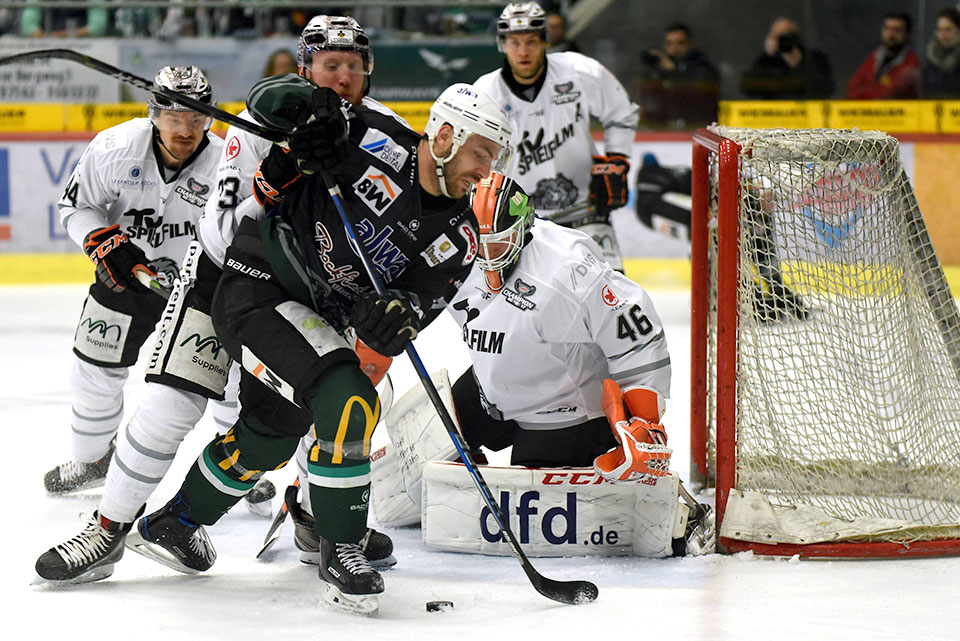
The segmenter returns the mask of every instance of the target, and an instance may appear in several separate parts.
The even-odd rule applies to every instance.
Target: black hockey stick
[[[286,141],[286,134],[280,130],[264,127],[224,111],[213,105],[201,102],[187,95],[160,87],[155,87],[153,82],[122,70],[96,58],[69,49],[45,49],[31,51],[0,58],[0,66],[33,60],[53,58],[66,60],[78,63],[86,67],[115,78],[151,93],[157,94],[177,103],[184,105],[198,112],[268,140],[279,143]]]
[[[533,566],[521,548],[504,515],[479,471],[435,387],[412,342],[408,341],[405,349],[431,401],[439,415],[458,453],[472,477],[483,499],[505,536],[514,554],[520,562],[528,578],[539,593],[548,598],[566,604],[579,604],[594,601],[598,595],[598,586],[588,581],[557,581],[543,576]],[[364,246],[360,241],[342,205],[342,193],[328,171],[321,170],[320,174],[337,209],[346,231],[377,293],[386,297],[387,291]]]

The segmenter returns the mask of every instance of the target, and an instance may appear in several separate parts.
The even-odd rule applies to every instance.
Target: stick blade
[[[595,601],[600,593],[597,586],[591,582],[583,580],[569,581],[559,581],[547,578],[539,574],[535,577],[530,577],[535,589],[542,595],[552,600],[569,605],[576,605],[588,603]]]

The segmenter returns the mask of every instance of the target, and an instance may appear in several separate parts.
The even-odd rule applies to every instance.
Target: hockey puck
[[[453,609],[454,605],[452,601],[440,600],[435,601],[430,601],[426,602],[426,612],[440,612],[449,610]]]

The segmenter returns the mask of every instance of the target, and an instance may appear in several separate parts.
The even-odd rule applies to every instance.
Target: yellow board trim
[[[93,283],[94,269],[88,258],[82,254],[0,254],[0,285],[41,285],[83,283]],[[656,259],[624,258],[625,275],[650,290],[687,290],[690,285],[690,263],[688,259],[672,258]],[[954,297],[960,297],[960,265],[946,265],[944,271]]]

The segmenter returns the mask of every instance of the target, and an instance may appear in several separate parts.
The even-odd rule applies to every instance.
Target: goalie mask
[[[502,54],[505,39],[508,34],[521,33],[537,33],[543,42],[547,42],[546,27],[546,15],[542,7],[536,2],[509,3],[503,10],[497,22],[497,39],[498,49]]]
[[[495,294],[502,289],[510,271],[519,259],[523,248],[531,237],[530,231],[534,218],[533,202],[515,181],[499,173],[493,172],[476,185],[471,195],[471,204],[479,224],[479,249],[476,263],[484,271],[488,289]]]
[[[310,20],[301,33],[298,44],[297,58],[300,69],[310,68],[315,54],[322,51],[336,51],[355,52],[360,54],[362,62],[356,73],[370,75],[373,70],[374,60],[369,38],[356,20],[350,17],[340,16],[317,15]]]
[[[479,135],[497,144],[500,148],[499,155],[492,164],[493,171],[503,171],[509,162],[511,154],[510,140],[512,132],[505,113],[490,97],[466,83],[457,83],[445,89],[430,108],[428,121],[425,127],[426,136],[430,142],[429,149],[436,166],[436,172],[441,191],[445,197],[451,198],[446,181],[445,164],[450,161],[471,135]],[[438,157],[433,148],[433,142],[444,123],[453,127],[452,146],[450,154],[443,158]]]

